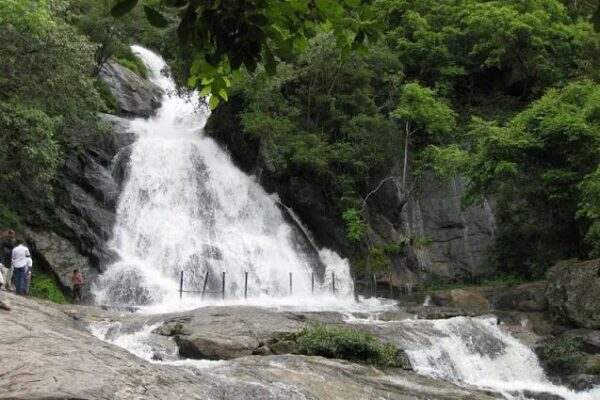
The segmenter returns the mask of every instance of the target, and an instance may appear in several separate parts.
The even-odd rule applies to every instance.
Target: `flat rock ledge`
[[[59,306],[46,302],[8,295],[14,309],[9,312],[0,311],[0,323],[2,330],[0,337],[0,399],[240,399],[342,399],[346,400],[373,399],[427,399],[442,400],[459,399],[488,400],[496,397],[488,393],[461,388],[445,382],[436,381],[401,370],[384,371],[339,360],[294,355],[248,356],[229,361],[179,362],[180,366],[148,362],[138,358],[121,348],[99,340],[87,331],[85,322],[124,318],[134,323],[142,323],[142,317],[136,314],[117,313],[90,307]]]

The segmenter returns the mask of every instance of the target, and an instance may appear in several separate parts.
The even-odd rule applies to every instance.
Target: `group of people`
[[[6,295],[6,291],[13,291],[19,295],[28,295],[31,282],[33,263],[29,248],[21,240],[16,238],[15,230],[9,229],[0,233],[0,309],[10,310],[11,308]],[[84,280],[83,276],[79,270],[75,269],[71,275],[72,291],[72,299],[73,303],[82,302],[82,289],[84,284]]]
[[[9,229],[1,233],[0,288],[6,291],[13,291],[19,295],[24,295],[28,294],[31,278],[31,274],[33,266],[32,258],[29,250],[21,240],[16,238],[15,230]],[[0,308],[10,310],[10,306],[4,293],[0,294]]]

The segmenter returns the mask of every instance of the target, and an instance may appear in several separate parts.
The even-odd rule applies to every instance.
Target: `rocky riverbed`
[[[340,321],[340,316],[332,313],[310,314],[282,313],[244,307],[220,308],[206,308],[184,313],[158,316],[145,316],[127,312],[109,311],[94,307],[60,306],[36,300],[10,296],[14,310],[0,314],[1,335],[0,398],[21,399],[272,399],[451,399],[491,399],[496,397],[488,393],[458,387],[452,384],[427,378],[399,369],[383,370],[338,360],[292,355],[275,355],[272,349],[264,355],[251,355],[279,334],[300,329],[307,320]],[[189,342],[197,346],[203,345],[215,350],[214,358],[234,358],[230,361],[201,361],[185,364],[147,361],[139,358],[122,348],[99,339],[90,333],[89,324],[117,323],[133,332],[141,326],[161,319],[168,322],[154,333],[158,336],[171,333],[167,326],[180,323],[182,333],[189,332]],[[224,357],[216,344],[225,340],[246,345],[241,352]]]

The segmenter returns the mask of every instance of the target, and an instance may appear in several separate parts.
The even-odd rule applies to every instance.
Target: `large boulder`
[[[102,67],[100,73],[100,77],[109,87],[114,96],[116,97],[121,111],[127,114],[137,116],[148,117],[154,114],[155,110],[160,106],[160,99],[163,94],[162,89],[153,83],[140,77],[130,70],[120,65],[113,60],[108,60]]]
[[[43,269],[53,271],[58,278],[62,287],[65,289],[71,287],[71,277],[73,269],[79,269],[89,283],[96,277],[97,271],[91,264],[88,258],[82,255],[75,247],[72,243],[53,232],[28,230],[26,234],[34,244],[33,256],[36,264],[34,268],[42,267]],[[90,285],[84,286],[84,291],[88,293]],[[88,295],[84,296],[89,299]]]
[[[198,359],[231,359],[256,354],[287,353],[293,351],[292,347],[284,344],[286,335],[300,331],[305,325],[305,317],[289,312],[278,312],[243,306],[241,307],[207,307],[170,317],[166,316],[159,317],[165,321],[155,332],[161,335],[174,336],[179,348],[179,354],[184,357]],[[335,317],[329,318],[325,314],[315,318],[339,321]]]
[[[251,355],[260,347],[258,339],[248,336],[227,336],[215,334],[209,334],[205,335],[178,336],[176,341],[179,347],[179,355],[186,358],[217,360],[223,359],[227,360],[241,357]]]
[[[548,272],[548,284],[546,290],[546,298],[550,311],[562,319],[582,328],[600,329],[600,260],[596,259],[583,262],[571,261],[561,261]]]

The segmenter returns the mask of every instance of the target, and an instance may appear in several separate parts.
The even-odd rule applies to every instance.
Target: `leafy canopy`
[[[220,99],[228,100],[227,90],[231,85],[230,79],[232,72],[239,70],[243,65],[249,72],[254,72],[259,64],[263,64],[266,71],[271,75],[275,73],[278,60],[288,60],[307,49],[309,38],[322,31],[331,31],[343,56],[347,56],[352,49],[365,49],[363,44],[366,39],[374,40],[377,36],[377,30],[368,1],[354,0],[263,0],[229,1],[166,0],[163,5],[176,12],[178,21],[177,35],[181,44],[196,53],[190,63],[189,86],[201,88],[204,95],[212,93],[211,106],[216,107]],[[158,27],[166,27],[169,23],[169,17],[164,15],[149,2],[144,2],[143,7],[149,22]],[[139,0],[120,0],[112,7],[112,15],[119,18],[135,8]]]
[[[452,163],[468,178],[470,200],[482,195],[495,197],[497,205],[498,231],[496,235],[495,262],[504,270],[528,276],[541,274],[553,262],[560,258],[577,256],[586,257],[590,249],[600,250],[598,200],[598,170],[600,162],[600,87],[589,80],[570,84],[561,89],[551,89],[539,100],[504,124],[474,118],[466,138],[469,150],[461,150],[455,146],[432,150],[434,162],[444,170],[449,170],[447,164]]]

